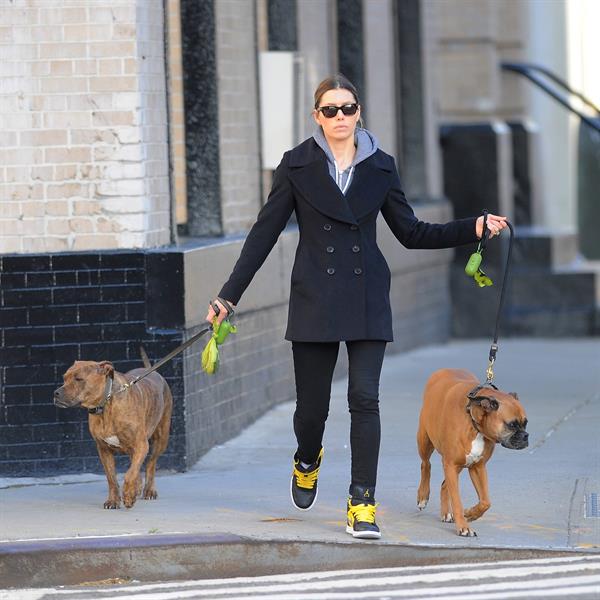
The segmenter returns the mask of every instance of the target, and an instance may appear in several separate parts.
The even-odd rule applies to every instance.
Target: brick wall
[[[180,0],[168,0],[166,5],[167,11],[168,39],[168,89],[169,111],[169,128],[172,171],[172,194],[176,220],[179,225],[187,222],[187,199],[185,147],[185,121],[183,89],[181,10]]]
[[[74,360],[111,360],[119,372],[141,367],[140,348],[142,344],[153,363],[206,325],[186,326],[183,320],[183,297],[197,292],[197,279],[188,280],[193,289],[185,291],[182,252],[169,252],[106,252],[0,256],[0,476],[33,476],[102,471],[95,445],[89,433],[87,412],[82,408],[60,409],[53,405],[52,393],[62,382],[62,376]],[[290,344],[283,339],[287,310],[287,301],[261,310],[247,311],[235,319],[240,329],[221,349],[221,366],[217,375],[209,376],[201,371],[201,355],[207,336],[160,369],[173,391],[174,405],[169,445],[159,462],[159,468],[182,470],[192,466],[211,447],[235,436],[273,405],[294,398]],[[123,469],[129,462],[123,456],[117,464]]]
[[[0,256],[0,476],[25,476],[77,472],[102,472],[95,445],[89,433],[87,412],[82,408],[60,409],[53,405],[52,393],[62,382],[62,376],[74,360],[111,360],[120,373],[141,366],[139,347],[143,345],[153,363],[198,331],[204,324],[186,329],[179,321],[182,315],[176,303],[186,292],[173,299],[173,291],[184,285],[181,253],[157,251]],[[283,339],[288,303],[280,303],[267,309],[243,313],[236,321],[240,330],[221,348],[222,360],[218,375],[209,376],[201,371],[201,355],[207,336],[160,369],[173,391],[174,405],[169,446],[159,462],[159,468],[186,469],[214,445],[230,439],[276,403],[293,399],[294,391],[290,344]],[[177,327],[155,327],[158,318],[163,324],[174,323]],[[125,468],[128,460],[122,456],[118,466]]]
[[[503,73],[499,65],[502,60],[523,60],[525,48],[526,3],[521,0],[498,2],[494,0],[445,0],[441,2],[434,0],[424,0],[422,4],[424,25],[430,34],[425,50],[435,69],[435,89],[430,90],[436,99],[436,109],[443,120],[472,120],[493,116],[522,115],[525,108],[524,82],[515,76]]]
[[[170,242],[164,77],[162,1],[158,0],[71,1],[15,0],[0,7],[0,76],[4,82],[0,102],[0,192],[2,207],[0,214],[0,252],[25,253],[154,246]]]
[[[118,371],[124,372],[142,366],[138,347],[143,344],[152,360],[160,358],[181,342],[182,332],[149,330],[146,320],[146,259],[143,253],[108,253],[0,256],[0,474],[13,476],[102,470],[87,424],[88,416],[84,409],[59,409],[53,406],[52,392],[62,383],[62,375],[74,360],[111,360]],[[182,468],[184,441],[182,359],[177,359],[161,370],[174,393],[175,405],[169,447],[161,462],[163,467]]]
[[[222,223],[224,233],[247,231],[253,223],[261,203],[260,174],[260,156],[257,79],[257,70],[254,3],[243,0],[219,0],[215,5],[216,55],[217,60],[220,166],[220,179]]]
[[[291,343],[283,339],[287,317],[287,303],[282,303],[262,310],[242,313],[236,319],[238,333],[232,334],[221,348],[221,365],[217,376],[203,376],[198,374],[203,344],[193,345],[185,354],[185,385],[186,393],[185,418],[187,426],[186,461],[188,466],[192,466],[198,458],[215,445],[238,434],[267,410],[279,403],[295,399],[291,347]]]

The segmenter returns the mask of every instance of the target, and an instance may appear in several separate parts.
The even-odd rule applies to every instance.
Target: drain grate
[[[585,495],[585,518],[600,518],[600,515],[598,501],[598,493],[590,493]]]

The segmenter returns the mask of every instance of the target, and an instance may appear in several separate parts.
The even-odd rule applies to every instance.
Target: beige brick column
[[[187,222],[186,156],[185,151],[185,121],[183,87],[182,53],[181,34],[180,0],[168,0],[167,6],[168,44],[168,73],[169,119],[171,163],[173,171],[172,178],[172,193],[174,197],[176,221],[178,225]]]
[[[169,243],[169,203],[162,1],[158,0],[16,0],[0,7],[0,77],[3,81],[0,99],[0,234],[0,252],[48,252],[72,250],[149,247]]]
[[[259,149],[259,119],[257,81],[257,43],[255,35],[256,25],[254,2],[243,0],[216,0],[215,7],[216,47],[218,83],[218,103],[221,192],[223,233],[233,233],[247,231],[254,222],[261,204],[261,171]]]

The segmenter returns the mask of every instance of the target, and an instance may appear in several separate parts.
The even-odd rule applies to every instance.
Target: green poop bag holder
[[[212,324],[203,328],[182,344],[177,347],[166,356],[147,368],[141,373],[115,390],[110,389],[104,402],[105,405],[113,396],[122,392],[138,383],[141,380],[160,368],[197,341],[205,334],[212,329],[213,333],[202,354],[202,367],[208,373],[212,374],[217,371],[219,363],[219,356],[218,345],[222,344],[228,335],[237,331],[236,327],[232,325],[229,319],[234,313],[234,310],[230,303],[220,297],[216,297],[225,307],[227,311],[227,317],[218,325],[216,317]],[[211,301],[211,305],[217,316],[220,311],[219,307]],[[140,348],[144,357],[145,352]],[[100,409],[97,413],[102,413]]]
[[[219,325],[217,318],[220,310],[217,304],[211,301],[210,304],[216,314],[213,320],[212,325],[213,332],[202,353],[202,368],[208,374],[212,374],[216,373],[219,367],[219,347],[225,340],[230,333],[236,333],[237,329],[229,320],[235,311],[230,303],[221,298],[217,298],[225,307],[227,311],[227,316]]]
[[[476,251],[471,255],[465,267],[465,272],[468,276],[473,277],[479,287],[493,286],[493,281],[483,271],[480,266],[483,259],[483,253],[487,245],[488,236],[487,223],[487,211],[483,211],[483,234]]]
[[[484,385],[488,385],[494,388],[497,387],[492,383],[494,376],[493,367],[495,362],[498,349],[498,338],[500,318],[505,298],[506,285],[508,277],[514,236],[514,230],[512,225],[508,220],[506,222],[510,232],[510,237],[505,267],[496,319],[495,329],[493,342],[490,348],[488,362],[488,367],[486,373],[486,381]],[[487,228],[487,218],[488,212],[483,210],[483,233],[477,249],[470,257],[465,267],[465,272],[469,277],[473,277],[477,285],[481,288],[493,285],[492,281],[484,272],[481,268],[481,264],[483,259],[483,253],[486,247],[489,236],[489,232]]]

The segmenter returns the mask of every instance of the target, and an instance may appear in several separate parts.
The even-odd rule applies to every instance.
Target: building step
[[[548,337],[591,336],[600,334],[600,261],[585,261],[577,252],[577,235],[569,230],[560,231],[529,227],[519,227],[516,232],[511,269],[500,328],[500,336],[525,336]],[[485,337],[493,334],[504,268],[503,253],[497,253],[494,262],[485,257],[483,267],[495,282],[494,286],[480,289],[475,286],[472,280],[464,275],[464,255],[456,260],[452,268],[451,286],[453,301],[453,335],[460,337]]]
[[[597,312],[596,289],[598,285],[599,274],[593,271],[574,270],[564,267],[559,271],[545,268],[525,267],[519,266],[513,272],[510,279],[510,289],[505,312],[502,318],[506,320],[510,335],[519,336],[523,335],[545,337],[586,336],[594,335],[597,328]]]
[[[591,273],[595,275],[595,295],[596,305],[600,308],[600,260],[588,260],[580,256],[578,256],[575,260],[568,264],[561,266],[554,270],[558,273],[576,273],[589,274]]]
[[[570,264],[577,259],[579,242],[577,233],[571,229],[560,229],[535,226],[517,226],[515,230],[515,238],[513,248],[513,264],[518,265],[556,267]]]

